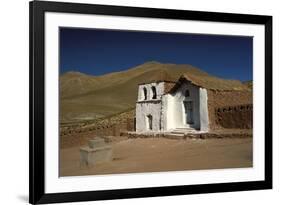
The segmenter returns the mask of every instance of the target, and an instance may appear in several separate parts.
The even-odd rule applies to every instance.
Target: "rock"
[[[82,147],[80,149],[80,163],[81,165],[92,166],[97,164],[100,163],[108,162],[112,160],[112,148],[111,146],[106,144],[104,139],[99,137],[98,137],[93,140],[91,140],[88,142],[88,146]]]
[[[96,139],[90,140],[88,142],[88,146],[91,148],[96,148],[100,147],[105,146],[105,139],[98,137],[94,138]]]

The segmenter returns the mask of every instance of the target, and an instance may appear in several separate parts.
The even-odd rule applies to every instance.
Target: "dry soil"
[[[171,171],[210,169],[237,168],[252,167],[252,138],[240,138],[206,139],[180,139],[180,140],[160,138],[142,138],[130,139],[119,137],[113,137],[116,139],[110,143],[112,145],[113,153],[113,160],[110,162],[98,164],[92,167],[80,166],[80,158],[79,147],[64,148],[60,150],[60,176],[94,175],[101,174],[148,172]]]

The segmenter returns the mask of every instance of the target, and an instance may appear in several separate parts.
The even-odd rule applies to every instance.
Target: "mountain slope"
[[[111,73],[100,76],[91,76],[79,73],[66,73],[60,77],[60,122],[78,121],[98,118],[114,114],[135,106],[138,84],[155,80],[157,80],[162,73],[167,74],[172,81],[177,81],[183,73],[193,75],[202,78],[209,78],[208,74],[195,67],[188,65],[162,64],[157,62],[149,62],[124,71]]]
[[[100,76],[92,76],[84,74],[77,72],[68,72],[64,74],[60,77],[60,92],[62,98],[73,97],[76,95],[84,94],[90,91],[97,90],[102,89],[100,88],[110,87],[117,84],[121,84],[133,78],[137,78],[142,75],[146,75],[147,72],[160,71],[160,70],[166,72],[176,81],[182,73],[186,72],[191,73],[198,75],[208,75],[207,73],[200,70],[190,65],[163,64],[156,62],[148,62],[146,63],[132,68],[125,71],[115,72],[107,74]],[[145,78],[143,78],[143,82],[147,82]]]
[[[70,95],[76,95],[78,94],[87,92],[92,90],[96,88],[99,84],[100,83],[98,78],[78,72],[68,72],[61,76],[60,77],[60,97],[63,98]]]

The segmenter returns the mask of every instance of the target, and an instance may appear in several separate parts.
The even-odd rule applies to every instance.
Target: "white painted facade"
[[[161,123],[162,113],[161,115],[162,105],[162,97],[164,94],[164,82],[159,82],[161,83],[153,83],[141,85],[139,85],[138,94],[138,98],[136,106],[136,132],[153,131],[159,131],[163,130]],[[151,129],[149,129],[149,116],[152,116],[152,124]],[[156,90],[156,98],[153,99],[153,86]],[[146,89],[146,99],[145,97],[145,93],[144,89]]]
[[[138,99],[136,105],[136,132],[148,132],[171,131],[177,128],[193,128],[202,131],[208,131],[208,126],[209,122],[208,115],[208,105],[207,90],[203,88],[194,85],[189,82],[182,83],[173,93],[164,93],[165,82],[152,83],[139,85],[138,94]]]

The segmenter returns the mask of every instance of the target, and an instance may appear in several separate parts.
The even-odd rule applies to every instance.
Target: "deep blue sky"
[[[60,28],[60,74],[64,73],[68,71],[77,71],[88,74],[95,75],[100,75],[111,72],[124,70],[149,61],[158,61],[162,63],[190,64],[203,70],[210,74],[229,79],[236,79],[244,81],[248,80],[252,80],[252,68],[253,64],[252,59],[253,50],[252,41],[252,37],[227,36],[168,33],[132,31],[104,30],[89,29],[69,28]]]

